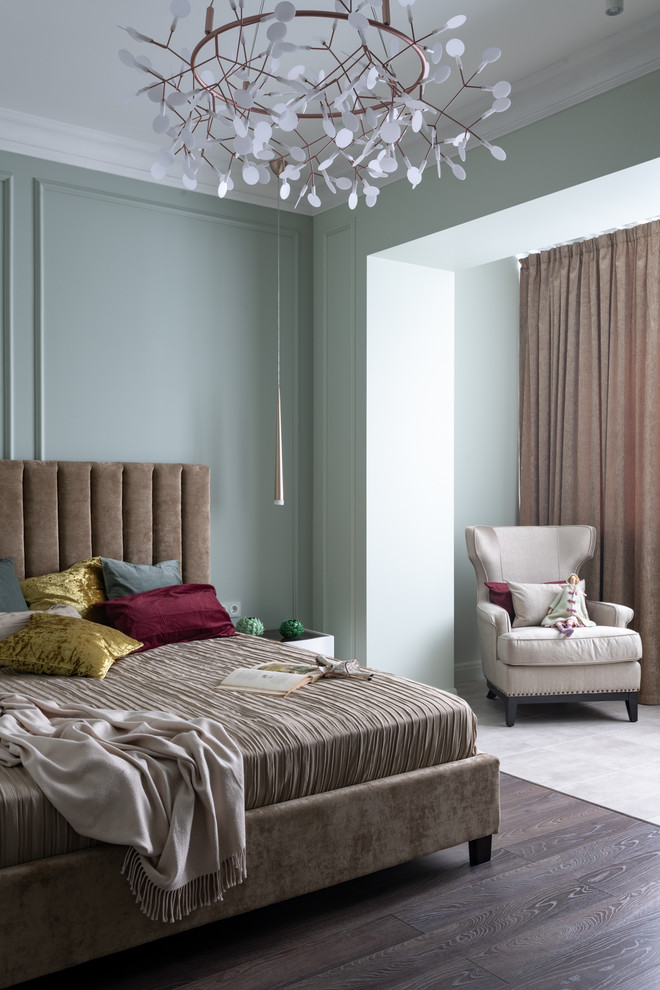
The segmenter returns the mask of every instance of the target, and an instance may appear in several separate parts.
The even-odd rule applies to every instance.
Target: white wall
[[[514,257],[455,273],[455,511],[454,515],[455,565],[455,671],[457,684],[481,675],[481,667],[475,617],[476,583],[474,570],[467,557],[464,531],[468,525],[516,525],[518,517],[518,417],[519,265]]]
[[[454,685],[453,652],[454,377],[453,372],[454,274],[372,257],[367,260],[367,290],[368,304],[366,357],[367,589],[367,664],[450,690]]]

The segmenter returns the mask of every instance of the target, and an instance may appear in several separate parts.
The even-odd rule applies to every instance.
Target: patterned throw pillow
[[[0,642],[0,663],[25,673],[104,678],[114,661],[140,648],[142,643],[129,637],[117,630],[86,620],[42,612],[33,614],[25,628]]]

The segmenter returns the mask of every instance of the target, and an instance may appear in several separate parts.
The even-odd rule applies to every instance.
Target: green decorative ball
[[[296,619],[290,619],[282,622],[279,628],[279,631],[283,638],[287,640],[295,639],[301,636],[304,631],[303,623]]]
[[[264,633],[264,624],[258,617],[242,617],[236,625],[236,629],[238,632],[256,636],[262,636]]]

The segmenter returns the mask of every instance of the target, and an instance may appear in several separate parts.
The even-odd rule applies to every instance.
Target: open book
[[[224,678],[216,687],[223,689],[236,690],[284,697],[292,692],[324,676],[324,670],[316,665],[292,662],[269,662],[256,667],[238,668]]]

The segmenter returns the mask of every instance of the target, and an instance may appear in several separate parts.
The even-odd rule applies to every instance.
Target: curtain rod
[[[647,224],[660,219],[660,215],[656,215],[640,221],[636,221],[611,228],[589,235],[582,236],[565,242],[550,245],[542,248],[530,250],[516,255],[517,260],[521,260],[529,255],[536,254],[573,244],[582,243],[592,240],[605,235],[615,233],[620,230],[630,229]]]

